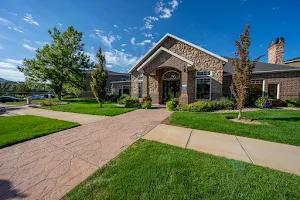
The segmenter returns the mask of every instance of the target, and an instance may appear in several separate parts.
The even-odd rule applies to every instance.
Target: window
[[[210,71],[203,70],[201,71],[196,72],[196,76],[199,77],[206,76],[210,76]]]
[[[122,86],[123,94],[127,94],[130,95],[130,86]]]
[[[210,78],[197,78],[196,81],[196,99],[210,99],[210,82],[211,82]]]
[[[143,74],[141,74],[140,76],[139,74],[138,81],[138,98],[142,98],[143,84]]]
[[[203,71],[197,71],[196,74],[196,99],[210,99],[211,87],[211,72],[206,70],[201,70]]]
[[[170,72],[166,72],[163,76],[163,79],[166,80],[173,80],[181,78],[180,77],[179,73],[174,71],[168,71]]]
[[[263,79],[252,79],[251,82],[252,87],[251,88],[251,96],[254,98],[252,99],[256,99],[263,96]]]

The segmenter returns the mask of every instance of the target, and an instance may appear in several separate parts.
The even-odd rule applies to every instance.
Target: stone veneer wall
[[[284,43],[279,43],[281,44],[275,44],[268,48],[268,63],[275,64],[283,64],[284,52]]]

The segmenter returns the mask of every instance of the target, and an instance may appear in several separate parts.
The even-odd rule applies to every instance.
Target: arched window
[[[180,76],[178,72],[174,71],[170,71],[166,72],[163,76],[163,80],[173,80],[180,79]]]

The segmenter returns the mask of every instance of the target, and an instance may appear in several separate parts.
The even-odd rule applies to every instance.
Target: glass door
[[[176,80],[174,81],[164,81],[164,103],[165,103],[170,100],[174,98],[179,98],[180,92],[180,80]]]

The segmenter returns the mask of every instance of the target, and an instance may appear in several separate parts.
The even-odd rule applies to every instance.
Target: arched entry
[[[170,70],[163,74],[163,91],[164,91],[163,95],[163,99],[164,103],[165,103],[171,99],[174,98],[179,98],[180,94],[180,74],[177,72],[173,70]]]

